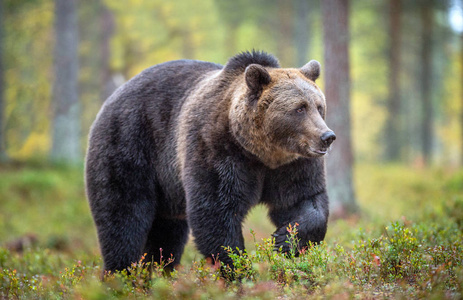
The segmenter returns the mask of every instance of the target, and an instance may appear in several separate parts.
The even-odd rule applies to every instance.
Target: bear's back
[[[158,208],[170,213],[182,213],[184,199],[183,190],[176,171],[176,155],[175,126],[183,104],[189,93],[202,78],[212,71],[218,71],[222,69],[221,65],[206,62],[190,60],[179,60],[159,64],[144,70],[119,88],[106,100],[93,125],[90,133],[87,157],[87,176],[101,172],[97,170],[103,165],[109,165],[130,164],[143,165],[147,174],[153,172],[159,187],[166,200],[161,205],[167,206]],[[110,177],[109,173],[104,177]]]
[[[117,90],[106,100],[105,105],[110,105],[114,102],[118,102],[119,107],[128,101],[129,106],[141,101],[159,102],[167,100],[172,101],[182,99],[189,90],[206,74],[211,71],[223,69],[223,66],[214,63],[192,60],[176,60],[163,63],[150,67],[144,70],[124,84]]]

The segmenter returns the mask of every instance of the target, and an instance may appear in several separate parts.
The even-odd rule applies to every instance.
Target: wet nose
[[[331,144],[336,138],[336,136],[333,131],[326,131],[321,137],[322,142],[324,143],[326,147],[329,147]]]

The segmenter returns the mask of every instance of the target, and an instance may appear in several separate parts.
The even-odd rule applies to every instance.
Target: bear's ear
[[[301,73],[311,80],[314,81],[319,78],[321,66],[319,62],[315,60],[311,60],[301,68],[300,69]]]
[[[252,92],[259,92],[262,90],[263,86],[269,84],[271,81],[271,77],[267,70],[263,67],[261,65],[255,64],[250,64],[245,70],[245,80],[247,85]]]

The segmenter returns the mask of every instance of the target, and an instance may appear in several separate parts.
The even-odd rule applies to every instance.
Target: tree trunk
[[[185,28],[181,31],[182,35],[182,57],[186,59],[194,59],[195,55],[195,49],[193,44],[192,33],[190,29],[186,28]]]
[[[225,48],[227,56],[227,58],[229,58],[237,54],[238,48],[237,43],[238,45],[238,34],[239,24],[228,24],[226,27],[227,37],[225,40]]]
[[[422,105],[421,126],[422,152],[424,163],[429,164],[432,157],[433,131],[433,127],[432,86],[432,32],[433,22],[432,7],[428,2],[421,5],[422,40],[421,51],[421,67],[422,67],[420,79],[420,84]]]
[[[291,23],[293,18],[292,13],[291,1],[281,0],[277,0],[278,14],[278,23],[276,23],[278,27],[279,36],[279,40],[277,43],[277,55],[283,67],[290,67],[294,66],[294,60],[291,51],[292,38],[293,34],[292,29],[292,25]]]
[[[350,92],[349,59],[348,45],[349,41],[348,18],[349,14],[348,1],[344,0],[323,0],[322,5],[324,52],[325,70],[324,75],[326,96],[328,109],[328,126],[335,132],[337,137],[330,155],[326,158],[327,164],[327,172],[328,192],[330,199],[331,216],[335,218],[344,217],[358,210],[354,193],[353,182],[353,157],[350,128]]]
[[[101,97],[100,95],[101,101],[106,100],[114,91],[117,87],[113,79],[113,75],[111,71],[110,64],[111,55],[110,46],[111,39],[114,33],[114,17],[111,11],[107,8],[105,3],[101,0],[101,16],[100,18],[102,31],[101,34],[101,75],[102,73],[101,82]]]
[[[295,0],[295,21],[296,19],[295,26],[294,35],[295,39],[294,43],[296,48],[296,54],[297,60],[295,66],[300,67],[306,64],[309,60],[308,52],[310,43],[310,35],[311,27],[309,23],[310,17],[310,4],[308,0]]]
[[[390,36],[389,53],[389,63],[390,67],[389,74],[389,93],[387,102],[388,116],[386,123],[386,133],[385,131],[386,147],[385,158],[389,161],[395,161],[399,160],[401,146],[399,133],[400,123],[400,107],[401,103],[400,98],[400,87],[399,83],[400,69],[400,56],[401,42],[400,38],[401,32],[401,15],[402,5],[401,0],[391,0],[389,3],[389,32]]]
[[[460,165],[462,165],[463,167],[463,32],[459,34],[461,38],[460,52],[461,50],[460,57],[461,61],[460,62],[460,67],[461,75],[460,82],[461,80],[460,89],[461,95],[460,93],[461,101],[460,121],[461,135],[461,146],[460,150],[461,160]]]
[[[3,0],[0,0],[0,162],[6,160],[5,134],[4,125],[4,102],[5,104],[4,97],[5,94],[4,89],[4,68],[3,59],[4,53],[3,49],[4,45],[4,13]]]
[[[226,37],[224,47],[225,45],[225,54],[227,58],[229,58],[237,54],[238,48],[238,32],[240,25],[246,17],[244,7],[248,4],[241,1],[215,0],[221,20],[224,23],[226,32],[225,33]]]
[[[55,77],[53,89],[53,101],[54,115],[52,125],[52,142],[51,157],[52,161],[75,163],[81,160],[80,129],[80,106],[78,94],[78,36],[77,23],[76,0],[55,0],[55,33],[56,39],[55,43],[54,62]]]

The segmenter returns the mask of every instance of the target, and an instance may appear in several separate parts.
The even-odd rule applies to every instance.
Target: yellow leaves
[[[32,132],[28,137],[23,145],[16,151],[12,151],[8,155],[15,159],[21,160],[25,160],[31,158],[31,157],[44,156],[47,154],[50,148],[50,135],[46,132],[36,133],[38,132]]]
[[[453,63],[449,65],[449,70],[445,71],[444,90],[444,98],[439,101],[444,103],[443,108],[446,117],[440,125],[436,128],[437,133],[443,144],[443,149],[444,155],[442,155],[443,163],[450,165],[456,165],[462,156],[461,149],[461,140],[463,136],[462,113],[463,115],[463,88],[461,84],[461,77],[463,74],[463,68],[462,61],[460,58],[461,53],[455,52],[451,59]]]
[[[14,14],[6,15],[5,22],[5,74],[4,78],[5,82],[5,116],[6,140],[9,156],[16,159],[23,159],[45,155],[49,147],[48,129],[50,117],[48,108],[51,101],[51,92],[53,51],[53,1],[42,1],[38,3],[31,3],[26,7],[20,9]]]
[[[374,160],[380,158],[381,152],[383,148],[383,144],[379,138],[383,129],[387,114],[386,110],[368,94],[357,90],[352,91],[351,109],[352,131],[353,144],[357,156],[363,159],[370,160]]]

